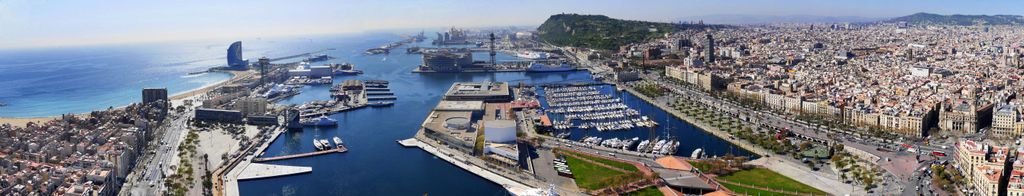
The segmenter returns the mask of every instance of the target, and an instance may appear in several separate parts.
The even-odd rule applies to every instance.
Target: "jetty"
[[[256,158],[251,161],[255,163],[271,161],[291,159],[298,158],[306,157],[315,156],[332,153],[343,153],[349,150],[344,146],[340,146],[336,148],[325,150],[304,153],[287,155],[271,157],[263,158]]]
[[[247,165],[238,175],[237,180],[247,180],[267,178],[276,177],[299,174],[312,172],[312,168],[303,166],[293,166],[279,165],[265,164],[253,163]]]

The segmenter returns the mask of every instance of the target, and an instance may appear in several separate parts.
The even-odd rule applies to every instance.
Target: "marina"
[[[585,130],[610,131],[630,129],[636,127],[652,127],[657,126],[657,123],[640,114],[637,110],[630,108],[621,102],[621,99],[599,92],[596,86],[568,86],[564,87],[543,87],[544,95],[548,104],[545,109],[549,116],[555,117],[553,121],[554,129],[560,129],[577,128]]]

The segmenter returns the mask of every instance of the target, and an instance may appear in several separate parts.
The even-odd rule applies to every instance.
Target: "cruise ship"
[[[544,52],[526,51],[522,51],[524,52],[516,53],[517,58],[518,57],[532,60],[539,59],[546,59],[549,57],[548,53]]]
[[[322,116],[318,118],[309,118],[300,120],[300,124],[301,124],[305,126],[336,126],[337,124],[337,120],[330,118],[326,116]]]
[[[529,72],[555,72],[572,71],[576,69],[571,65],[567,63],[564,62],[558,65],[551,65],[540,63],[532,63],[530,67],[525,71]]]

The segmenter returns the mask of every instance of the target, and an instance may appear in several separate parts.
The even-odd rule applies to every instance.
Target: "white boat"
[[[636,151],[639,152],[643,153],[649,144],[651,142],[648,140],[644,140],[640,142],[636,148]]]
[[[326,139],[320,139],[318,140],[321,145],[324,149],[328,149],[332,148],[329,141]]]
[[[335,120],[326,116],[320,116],[319,118],[303,119],[300,120],[300,124],[304,125],[305,126],[336,126],[337,124],[337,120]]]
[[[333,140],[334,142],[337,147],[337,148],[341,148],[343,146],[343,142],[339,137],[335,136],[334,138],[333,136]]]
[[[315,145],[316,150],[324,150],[324,146],[318,141],[320,140],[314,139],[313,141],[314,147]]]
[[[700,158],[703,152],[701,148],[697,148],[691,153],[691,157],[690,158],[695,160]]]

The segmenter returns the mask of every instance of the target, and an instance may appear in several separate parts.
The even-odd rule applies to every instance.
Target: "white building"
[[[508,143],[516,141],[516,135],[517,129],[515,121],[509,120],[495,120],[491,121],[484,121],[484,129],[485,141],[489,142],[500,143]]]

